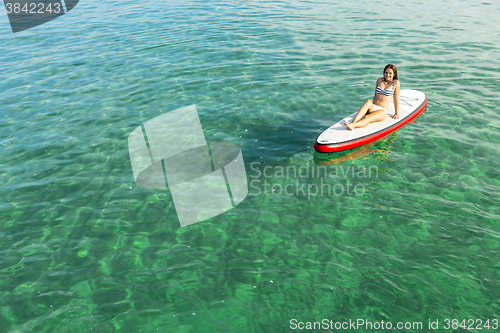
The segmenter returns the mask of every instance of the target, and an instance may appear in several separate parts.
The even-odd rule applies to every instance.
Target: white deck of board
[[[400,117],[396,120],[391,118],[395,111],[393,101],[390,102],[387,118],[382,121],[368,124],[365,128],[356,128],[352,131],[348,130],[343,124],[343,121],[352,122],[357,112],[354,113],[344,118],[335,124],[331,126],[320,135],[316,141],[320,144],[336,144],[367,136],[404,120],[407,116],[418,108],[422,104],[425,99],[425,95],[421,92],[414,90],[401,90],[399,96],[399,111]]]

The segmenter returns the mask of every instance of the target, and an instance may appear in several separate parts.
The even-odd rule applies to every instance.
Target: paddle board
[[[419,91],[413,90],[401,90],[399,94],[399,119],[391,119],[395,112],[393,101],[391,100],[389,107],[388,114],[385,120],[368,124],[365,128],[355,128],[352,132],[343,125],[343,121],[352,122],[357,112],[350,115],[331,126],[318,136],[315,142],[314,147],[316,151],[323,153],[342,151],[352,149],[366,144],[385,136],[403,126],[415,118],[425,109],[428,100],[425,94]]]

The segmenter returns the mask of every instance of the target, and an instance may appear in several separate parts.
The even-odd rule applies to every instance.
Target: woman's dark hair
[[[386,69],[390,68],[391,69],[393,70],[394,74],[393,80],[398,80],[397,71],[396,66],[392,64],[389,64],[385,66],[383,74],[384,72],[385,74]]]

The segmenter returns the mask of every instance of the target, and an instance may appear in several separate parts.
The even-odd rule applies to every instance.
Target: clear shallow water
[[[325,3],[321,2],[152,2],[140,4],[131,1],[114,3],[82,2],[69,14],[34,29],[12,35],[6,15],[1,17],[2,80],[0,84],[0,154],[0,332],[290,332],[290,320],[307,321],[360,319],[395,322],[455,319],[494,319],[499,317],[499,179],[500,119],[498,115],[499,65],[498,4],[458,1],[406,3],[388,2]],[[181,229],[169,191],[140,189],[135,185],[129,159],[127,137],[134,128],[159,114],[196,103],[207,141],[227,141],[240,145],[246,165],[251,194],[233,210],[201,223]],[[430,98],[426,114],[388,138],[348,154],[314,154],[313,141],[320,132],[373,96],[374,83],[386,63],[396,64],[403,89],[421,90]],[[326,182],[340,194],[308,196],[307,189]],[[277,190],[291,183],[293,195],[265,195],[264,180]],[[308,178],[280,176],[279,169],[287,167],[311,171]],[[328,167],[330,177],[311,175],[320,166]],[[258,174],[269,166],[270,179]],[[305,183],[305,192],[296,190]]]

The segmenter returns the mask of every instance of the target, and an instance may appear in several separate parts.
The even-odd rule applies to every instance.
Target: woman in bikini
[[[360,127],[364,127],[371,122],[377,122],[386,119],[390,101],[393,98],[395,110],[395,114],[391,117],[394,119],[399,119],[399,103],[398,103],[400,87],[400,83],[398,79],[396,67],[392,64],[388,64],[384,69],[384,77],[377,80],[375,94],[374,93],[373,103],[371,100],[367,100],[359,110],[352,123],[343,122],[346,127],[350,130]]]

